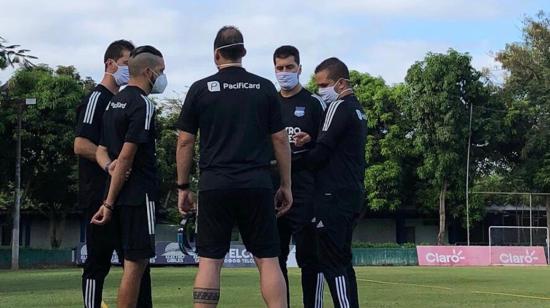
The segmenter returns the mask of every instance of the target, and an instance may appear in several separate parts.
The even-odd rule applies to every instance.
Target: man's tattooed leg
[[[219,301],[220,293],[220,289],[202,288],[194,288],[193,291],[193,295],[194,303],[204,304],[217,305]]]

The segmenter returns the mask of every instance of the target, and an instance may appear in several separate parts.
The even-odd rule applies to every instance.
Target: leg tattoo
[[[217,305],[219,300],[220,294],[220,289],[200,288],[194,288],[193,291],[193,295],[194,303],[207,304]]]

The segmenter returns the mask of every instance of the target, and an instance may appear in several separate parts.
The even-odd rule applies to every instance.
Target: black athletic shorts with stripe
[[[112,220],[118,236],[119,244],[125,259],[133,261],[148,259],[155,256],[155,202],[147,200],[145,204],[128,206],[124,205],[119,205],[114,208]]]
[[[261,258],[267,258],[278,257],[280,253],[280,246],[274,204],[273,193],[271,189],[227,189],[225,190],[216,190],[200,191],[199,196],[197,227],[197,251],[199,256],[214,259],[223,259],[230,247],[232,230],[236,222],[246,249],[256,257]]]

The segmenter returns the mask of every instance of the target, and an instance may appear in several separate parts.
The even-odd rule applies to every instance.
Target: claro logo
[[[532,251],[526,250],[525,255],[521,255],[510,253],[501,253],[499,257],[500,262],[504,264],[530,264],[539,259],[535,256],[535,252],[533,249]]]
[[[459,263],[460,261],[465,259],[465,257],[461,254],[463,254],[463,250],[458,250],[458,253],[454,248],[451,255],[447,254],[431,253],[427,253],[425,257],[427,262],[434,263]]]

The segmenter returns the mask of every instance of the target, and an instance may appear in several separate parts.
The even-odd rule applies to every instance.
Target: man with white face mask
[[[367,133],[366,118],[362,107],[353,93],[349,80],[350,76],[347,66],[337,58],[329,58],[320,63],[315,70],[315,81],[319,89],[319,93],[329,105],[314,148],[306,154],[302,161],[307,167],[316,171],[314,203],[315,215],[314,219],[318,249],[318,259],[320,267],[328,283],[335,307],[359,307],[356,278],[352,263],[352,252],[351,247],[352,235],[364,198],[365,146]],[[310,138],[307,133],[301,133],[296,136],[296,144],[302,144]]]
[[[200,130],[200,160],[199,199],[197,223],[197,252],[200,258],[193,293],[195,307],[216,307],[220,296],[220,273],[224,258],[230,247],[231,235],[234,224],[238,225],[245,247],[253,256],[260,272],[261,293],[268,307],[286,307],[287,303],[284,280],[278,261],[280,247],[276,224],[276,215],[282,215],[289,210],[292,204],[290,169],[290,149],[286,132],[281,119],[281,108],[275,88],[270,81],[246,71],[242,66],[242,59],[246,53],[243,36],[236,27],[228,26],[219,30],[214,41],[214,59],[219,72],[194,83],[189,89],[176,127],[179,131],[176,159],[177,165],[178,207],[182,214],[190,210],[189,174],[192,163],[193,151],[196,135]],[[270,172],[270,160],[273,150],[278,163],[280,176],[280,188],[275,195],[279,207],[275,210]]]
[[[289,287],[286,263],[289,255],[289,245],[292,237],[296,246],[296,256],[297,262],[302,271],[303,307],[314,307],[315,296],[323,293],[318,291],[323,285],[322,273],[319,273],[316,260],[314,241],[314,235],[311,221],[313,217],[313,208],[312,201],[314,189],[314,173],[306,168],[299,169],[292,165],[292,190],[294,205],[287,214],[278,218],[277,223],[281,245],[281,254],[278,259],[287,285],[287,298],[289,298]],[[299,81],[301,70],[299,51],[295,47],[286,45],[276,49],[273,56],[276,77],[280,87],[278,98],[281,105],[283,123],[286,128],[291,148],[293,160],[297,160],[314,146],[314,141],[303,146],[297,146],[294,139],[295,135],[301,132],[308,133],[315,142],[326,105],[320,98],[302,87]],[[275,179],[274,184],[279,184]]]
[[[156,158],[155,105],[146,97],[152,93],[162,93],[167,85],[164,60],[161,52],[151,46],[142,46],[133,50],[128,61],[130,77],[127,87],[111,99],[104,113],[102,135],[96,154],[99,166],[108,166],[110,162],[116,159],[117,163],[108,182],[108,189],[105,200],[92,218],[92,223],[101,227],[112,221],[114,227],[111,237],[118,242],[124,263],[123,272],[118,295],[118,307],[138,307],[138,295],[140,291],[140,283],[142,276],[148,274],[148,260],[155,256],[155,204],[158,200],[158,182]],[[127,172],[131,169],[132,171],[129,177],[125,179]]]
[[[87,253],[87,258],[83,267],[82,284],[84,307],[100,307],[102,302],[102,295],[104,280],[110,269],[113,251],[118,249],[117,244],[112,238],[113,224],[98,226],[89,222],[98,209],[104,197],[105,183],[107,177],[114,169],[116,162],[103,166],[98,166],[95,155],[100,139],[102,128],[102,117],[107,105],[114,94],[118,93],[120,87],[126,85],[129,79],[128,64],[130,53],[134,48],[133,44],[126,40],[118,40],[109,45],[104,56],[104,68],[105,72],[103,78],[90,94],[85,97],[77,109],[77,118],[76,137],[74,143],[74,151],[79,157],[79,197],[78,204],[84,214],[85,234]],[[151,289],[149,272],[143,278],[138,307],[151,307]]]

